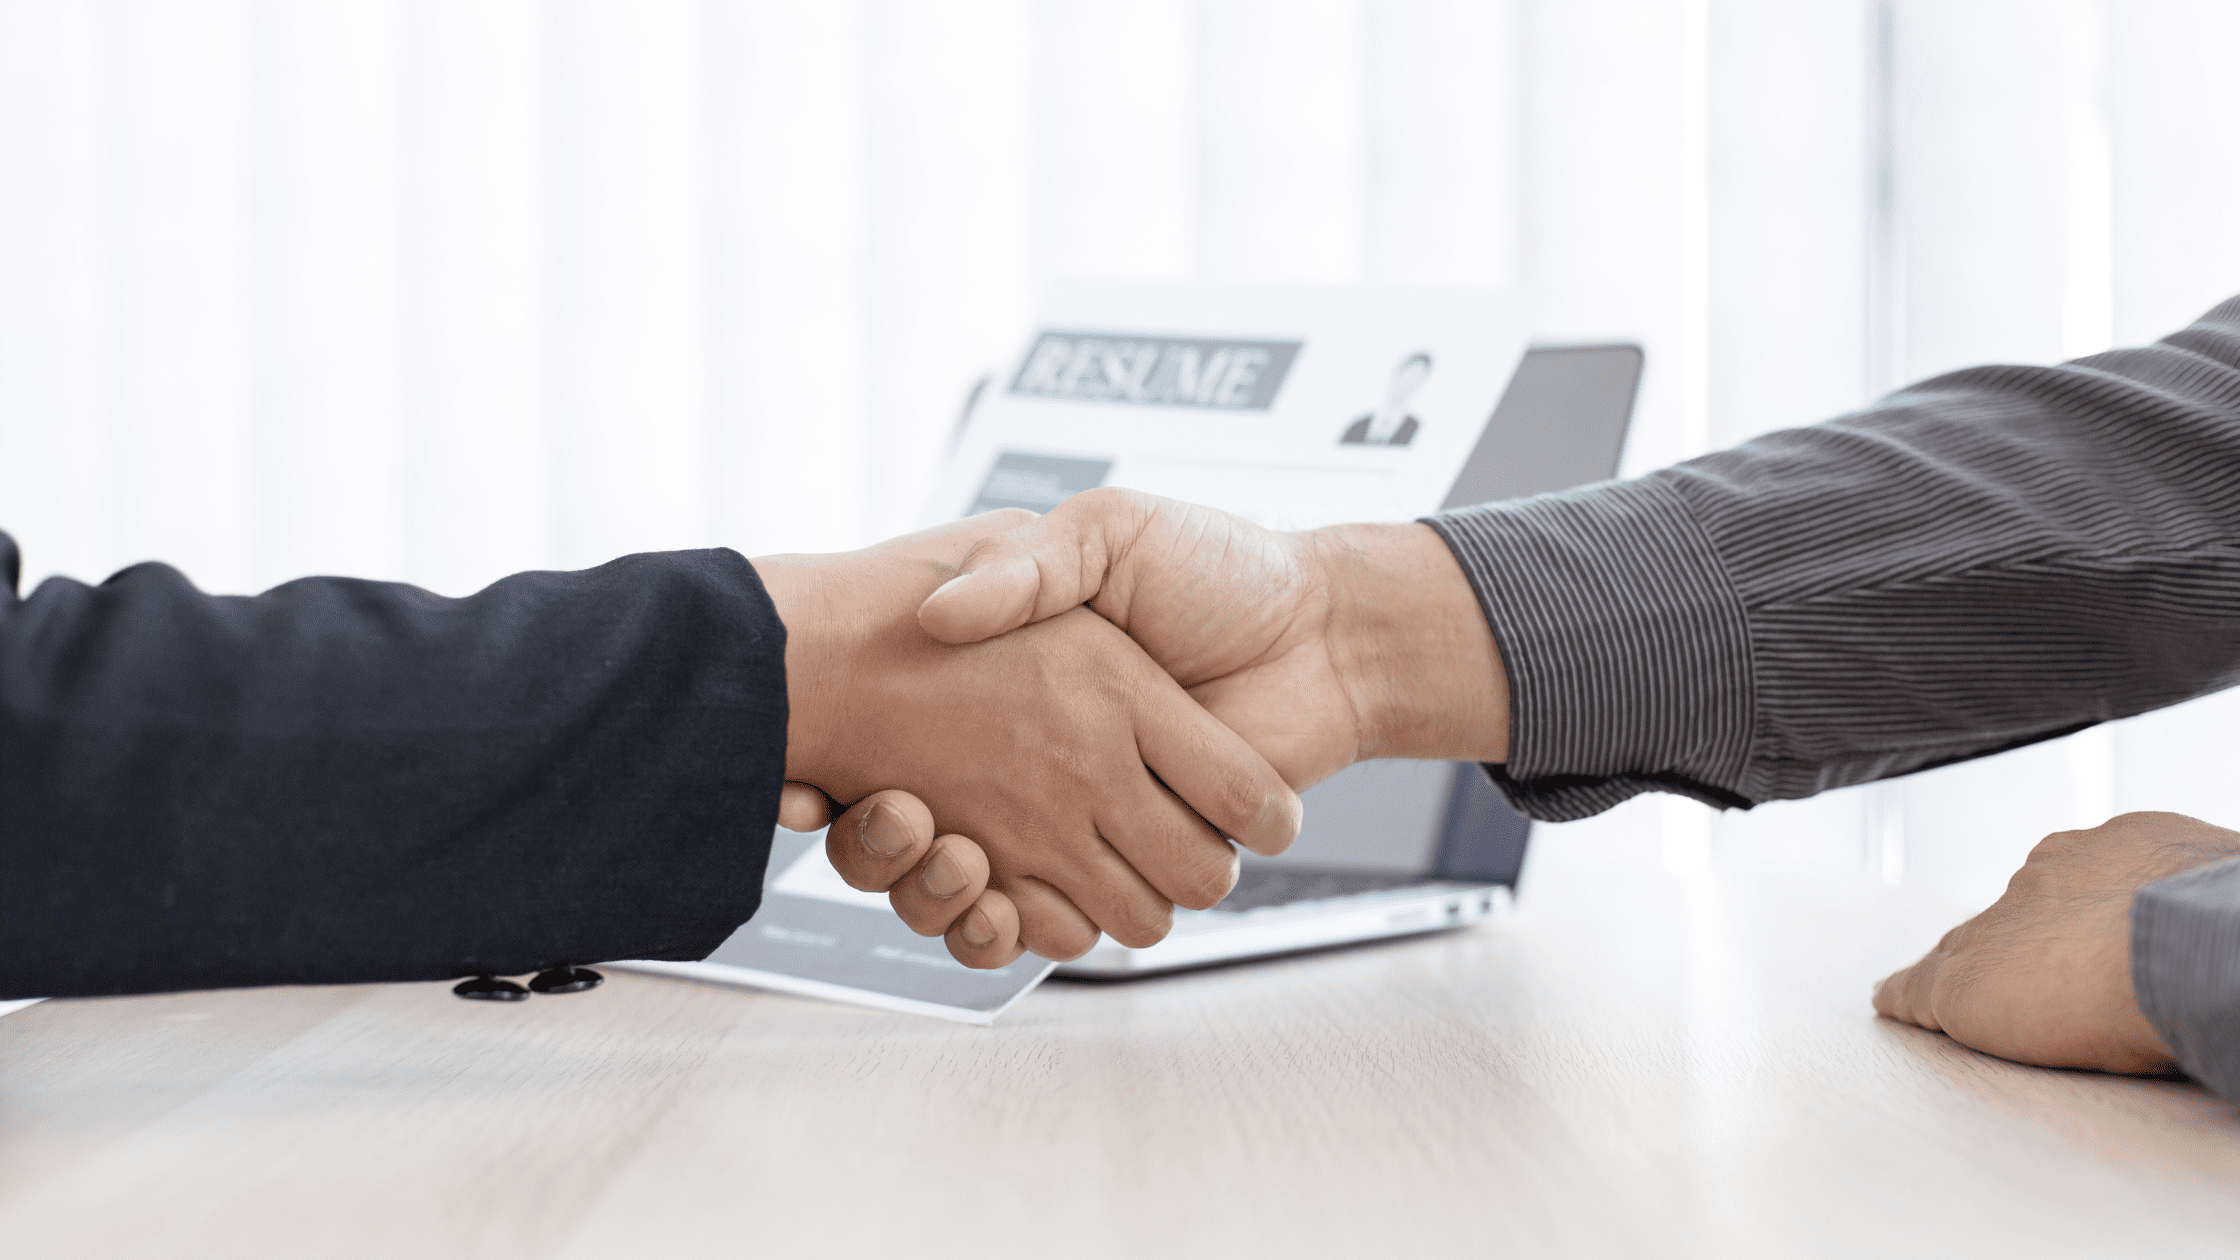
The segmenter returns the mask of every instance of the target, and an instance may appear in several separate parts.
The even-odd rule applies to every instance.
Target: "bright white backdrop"
[[[2240,288],[2240,150],[2228,121],[2240,7],[2218,0],[181,0],[0,0],[0,521],[24,546],[29,580],[162,557],[216,590],[245,591],[315,570],[397,578],[460,594],[515,568],[586,565],[628,550],[726,544],[748,552],[849,547],[907,526],[964,390],[1014,346],[1039,283],[1051,275],[1536,285],[1546,338],[1639,338],[1651,357],[1632,470],[1840,411],[1901,380],[1984,359],[2046,361],[2158,335]],[[2123,808],[2165,805],[2240,825],[2234,702],[2219,699],[1977,765],[1709,824],[1691,805],[1652,806],[1677,865],[1809,827],[1826,842],[1784,851],[1981,898],[2037,834]]]

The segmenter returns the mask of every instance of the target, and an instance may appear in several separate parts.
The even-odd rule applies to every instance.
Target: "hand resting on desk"
[[[2176,1060],[2144,1013],[2133,984],[2133,904],[2140,890],[2166,878],[2240,856],[2240,834],[2177,814],[2128,813],[2089,830],[2055,833],[2038,844],[1997,903],[1949,932],[1926,957],[1878,983],[1872,1001],[1880,1014],[1944,1033],[1971,1048],[2025,1063],[2135,1074],[2170,1073]]]

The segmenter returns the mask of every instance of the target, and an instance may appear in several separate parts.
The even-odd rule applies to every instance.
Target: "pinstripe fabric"
[[[2135,897],[2132,921],[2133,982],[2139,1004],[2186,1072],[2229,1099],[2240,1099],[2240,1041],[2233,1034],[2240,1026],[2240,861],[2231,861],[2149,885]]]
[[[1535,816],[1552,819],[1582,818],[1646,788],[1659,787],[1719,805],[1749,805],[1729,787],[1745,780],[1751,728],[1751,654],[1745,609],[1685,501],[1664,482],[1645,480],[1464,512],[1431,521],[1456,551],[1472,581],[1509,669],[1512,755],[1506,767],[1488,767],[1516,804]]]
[[[1470,577],[1502,652],[1512,690],[1511,760],[1493,772],[1518,808],[1549,821],[1584,817],[1647,789],[1669,789],[1726,807],[1789,798],[2003,750],[2240,683],[2240,298],[2163,342],[2052,367],[1983,367],[1928,380],[1834,422],[1778,433],[1641,478],[1432,517]]]

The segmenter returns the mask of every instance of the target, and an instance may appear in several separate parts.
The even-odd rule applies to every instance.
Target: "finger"
[[[820,789],[807,784],[789,782],[782,785],[778,813],[777,825],[790,831],[808,833],[825,828],[831,820],[832,804]]]
[[[1946,932],[1934,948],[1915,963],[1878,982],[1873,993],[1873,1004],[1879,1014],[1935,1031],[1943,1031],[1932,1001],[1937,982],[1947,961],[1964,946],[1974,926],[1982,916],[1964,921]]]
[[[1124,808],[1104,810],[1096,819],[1097,828],[1115,850],[1165,900],[1196,910],[1209,909],[1231,891],[1241,868],[1236,848],[1147,772],[1128,789]]]
[[[934,639],[958,645],[978,642],[1029,623],[1044,602],[1045,587],[1042,571],[1031,548],[1042,540],[1004,537],[977,544],[964,561],[964,572],[940,585],[920,607],[918,622]],[[1046,587],[1052,603],[1078,592],[1081,584],[1052,581]],[[1095,592],[1093,586],[1081,599],[1059,605],[1059,610],[1083,602]]]
[[[1942,959],[1932,954],[1888,978],[1876,993],[1876,1009],[1893,1018],[1934,1031],[1941,1031],[1930,998],[1942,965]]]
[[[980,847],[961,835],[950,834],[936,838],[925,858],[893,887],[889,900],[898,916],[918,934],[926,936],[944,935],[967,912],[986,889],[989,873],[988,861]]]
[[[827,832],[826,847],[830,863],[850,886],[869,892],[886,892],[922,862],[934,844],[935,828],[930,812],[917,797],[899,790],[884,790],[868,796],[844,813]]]
[[[1895,1019],[1904,1019],[1903,993],[1910,967],[1893,973],[1876,982],[1873,987],[1871,997],[1872,1006],[1879,1015]]]
[[[1140,530],[1149,513],[1150,497],[1127,491],[1100,489],[1077,494],[1037,520],[982,540],[964,557],[962,573],[935,590],[919,608],[919,624],[934,638],[953,644],[973,643],[1084,604],[1098,594],[1114,561]]]
[[[1019,939],[1026,949],[1046,959],[1066,961],[1079,957],[1095,945],[1099,935],[1097,927],[1056,888],[1037,879],[1029,877],[1006,882],[1001,889],[1016,908],[1019,925]]]
[[[1298,796],[1271,765],[1240,736],[1212,716],[1169,679],[1162,678],[1153,687],[1147,710],[1137,720],[1136,741],[1144,763],[1170,790],[1216,830],[1262,856],[1282,853],[1295,841],[1303,821],[1303,807]]]
[[[1159,942],[1171,931],[1173,904],[1105,838],[1093,835],[1086,843],[1047,846],[1034,878],[1049,886],[1095,929],[1130,947],[1139,949]],[[1018,890],[1007,882],[1003,885],[1017,898]]]
[[[967,967],[978,969],[1000,968],[1017,959],[1025,951],[1020,942],[1020,921],[1016,907],[1001,890],[987,889],[946,933],[946,942],[953,957]]]

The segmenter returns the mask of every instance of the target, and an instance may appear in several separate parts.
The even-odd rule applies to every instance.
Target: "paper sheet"
[[[1526,339],[1526,299],[1514,290],[1071,282],[1053,286],[1017,360],[985,391],[940,478],[924,524],[1010,505],[1043,512],[1074,492],[1114,484],[1215,506],[1277,528],[1301,528],[1347,521],[1408,520],[1435,510],[1461,470],[1522,356]]]
[[[988,1024],[1044,978],[1055,965],[1030,954],[999,970],[969,970],[950,957],[941,938],[917,936],[893,913],[884,895],[859,892],[847,885],[824,857],[824,832],[809,836],[777,831],[763,901],[755,916],[703,962],[636,961],[613,964],[619,967],[750,986],[983,1025]]]

